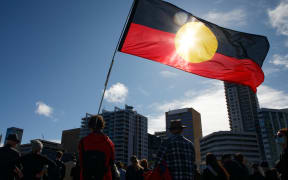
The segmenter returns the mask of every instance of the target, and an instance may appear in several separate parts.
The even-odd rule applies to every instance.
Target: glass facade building
[[[259,118],[262,136],[264,147],[265,156],[270,165],[274,167],[276,161],[279,160],[280,155],[281,151],[280,147],[276,144],[275,140],[275,136],[279,129],[288,127],[288,109],[273,109],[261,108],[259,111]]]

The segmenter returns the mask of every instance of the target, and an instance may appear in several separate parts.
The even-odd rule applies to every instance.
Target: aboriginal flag
[[[264,75],[261,69],[264,60],[269,50],[269,43],[266,37],[263,36],[239,32],[221,27],[197,17],[188,12],[162,0],[135,0],[128,22],[118,48],[119,51],[162,63],[188,72],[202,76],[250,86],[255,93],[257,88],[264,80]]]

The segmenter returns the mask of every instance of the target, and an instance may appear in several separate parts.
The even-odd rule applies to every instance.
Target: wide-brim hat
[[[170,121],[170,125],[169,129],[171,130],[172,129],[177,129],[182,128],[180,129],[187,128],[187,126],[183,125],[182,126],[182,122],[181,119],[176,119],[178,120],[172,120]]]
[[[9,134],[7,138],[7,140],[13,141],[19,143],[20,141],[17,135],[18,134]]]

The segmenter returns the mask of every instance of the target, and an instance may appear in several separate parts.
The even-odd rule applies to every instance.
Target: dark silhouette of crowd
[[[195,152],[193,143],[182,135],[183,129],[187,127],[182,124],[181,120],[171,120],[169,129],[171,136],[161,144],[156,158],[153,164],[144,159],[140,160],[134,155],[130,157],[130,164],[126,165],[119,161],[115,163],[115,151],[114,144],[107,135],[103,133],[105,122],[102,116],[98,115],[90,117],[88,124],[91,133],[80,140],[78,147],[79,154],[73,158],[69,166],[62,161],[63,152],[57,152],[55,159],[52,160],[42,154],[43,144],[38,140],[33,140],[31,152],[22,156],[19,152],[16,147],[19,142],[18,138],[16,134],[10,134],[6,140],[5,146],[0,149],[0,180],[64,180],[68,179],[75,180],[288,180],[288,128],[279,130],[276,136],[276,141],[282,149],[280,158],[275,167],[270,168],[268,163],[264,161],[260,163],[248,164],[244,156],[240,153],[234,154],[225,154],[220,157],[212,153],[207,153],[205,165],[199,170],[195,163]]]

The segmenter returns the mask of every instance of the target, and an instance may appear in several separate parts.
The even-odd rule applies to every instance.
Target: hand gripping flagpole
[[[130,9],[127,17],[123,28],[119,39],[116,47],[113,54],[111,63],[109,69],[108,73],[107,74],[106,80],[104,85],[104,89],[101,99],[99,106],[98,112],[97,114],[101,113],[100,112],[100,108],[101,110],[102,105],[106,90],[110,76],[112,68],[114,63],[114,59],[119,46],[123,35],[124,35],[125,30],[132,11],[136,1],[138,0],[133,0],[133,3]]]

